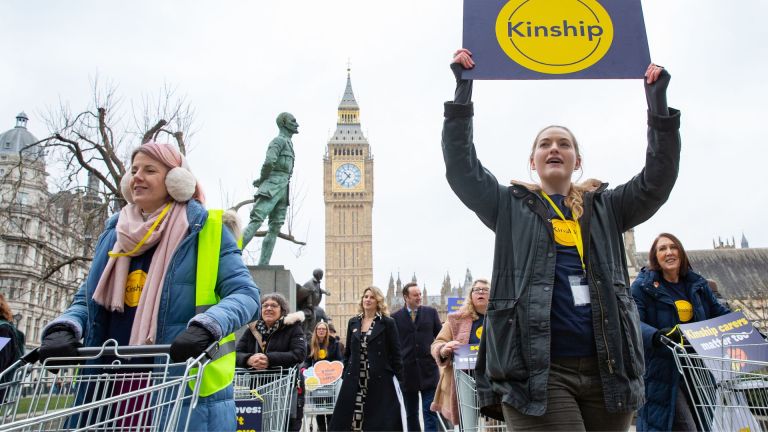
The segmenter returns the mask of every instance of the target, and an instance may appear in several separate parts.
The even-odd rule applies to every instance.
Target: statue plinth
[[[260,265],[256,266],[250,265],[247,267],[254,281],[259,288],[262,295],[269,293],[276,292],[282,294],[286,299],[292,312],[297,311],[296,304],[296,283],[290,271],[281,265]]]

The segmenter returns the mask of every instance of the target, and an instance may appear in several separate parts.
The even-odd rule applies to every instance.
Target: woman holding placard
[[[491,294],[480,346],[476,374],[482,412],[505,420],[512,430],[628,430],[634,410],[643,405],[643,364],[638,312],[630,294],[622,233],[650,218],[668,198],[678,173],[680,147],[678,111],[667,107],[665,95],[670,75],[662,68],[651,63],[646,70],[645,88],[648,105],[648,144],[644,168],[631,181],[609,190],[601,181],[572,182],[572,175],[583,166],[580,148],[572,131],[562,126],[547,126],[536,135],[527,162],[530,170],[538,175],[539,183],[501,184],[479,161],[473,140],[472,80],[461,79],[462,70],[476,65],[469,50],[461,49],[455,53],[452,68],[458,81],[454,101],[446,103],[442,142],[447,181],[460,199],[496,234]]]
[[[324,320],[317,323],[313,332],[309,347],[309,355],[306,361],[306,368],[314,366],[319,361],[339,361],[343,362],[344,360],[338,341],[329,335],[329,325]],[[327,431],[327,425],[330,420],[331,415],[319,415],[315,417],[318,425],[318,430],[322,432]]]
[[[440,377],[432,404],[430,409],[435,412],[439,412],[454,425],[459,425],[459,411],[454,378],[453,353],[458,346],[466,344],[478,344],[482,336],[484,319],[487,309],[490,290],[490,282],[486,279],[481,278],[474,281],[459,310],[448,314],[447,319],[440,332],[431,346],[431,353],[440,368]]]
[[[401,412],[401,396],[398,382],[402,377],[402,361],[398,334],[395,322],[389,315],[385,299],[379,288],[370,285],[364,292],[360,302],[360,313],[349,320],[346,336],[345,362],[342,386],[334,410],[329,429],[333,431],[390,431],[403,430],[404,411]]]
[[[648,266],[642,269],[632,286],[632,293],[640,315],[646,367],[645,386],[646,403],[638,414],[637,431],[697,430],[692,404],[669,349],[662,343],[661,335],[665,336],[678,343],[682,343],[682,335],[677,325],[701,321],[727,314],[731,311],[720,304],[704,278],[691,270],[687,254],[680,240],[672,234],[662,233],[654,241],[650,249]]]

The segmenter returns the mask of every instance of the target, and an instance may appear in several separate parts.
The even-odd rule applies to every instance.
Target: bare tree
[[[39,221],[40,225],[64,227],[73,239],[67,251],[58,250],[55,260],[47,260],[39,275],[40,280],[48,279],[61,269],[79,261],[90,261],[94,242],[103,227],[103,223],[110,212],[118,211],[126,202],[120,190],[120,181],[126,172],[130,151],[139,144],[152,140],[176,142],[182,154],[186,154],[195,112],[184,97],[178,95],[173,87],[166,85],[154,96],[144,95],[138,101],[125,103],[114,83],[101,81],[96,77],[91,84],[91,94],[87,106],[73,110],[69,103],[61,101],[53,108],[49,108],[43,116],[49,135],[20,149],[14,165],[0,177],[5,197],[0,203],[14,205],[0,205],[0,216],[9,223],[0,224],[0,234],[12,235],[14,244],[24,244],[38,248],[41,243],[40,232],[29,232],[13,220],[25,220],[19,215],[25,213]],[[43,178],[39,197],[32,203],[20,204],[20,198],[30,186],[29,173]]]

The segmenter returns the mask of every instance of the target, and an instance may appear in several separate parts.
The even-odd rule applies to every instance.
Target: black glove
[[[39,351],[39,360],[42,364],[46,359],[53,357],[78,357],[77,349],[83,345],[76,337],[72,329],[65,325],[55,325],[48,329],[43,339]],[[81,361],[51,361],[45,364],[48,366],[67,365],[77,364]],[[50,373],[58,374],[58,368],[49,368]]]
[[[50,357],[78,357],[77,349],[82,346],[71,328],[65,325],[53,325],[47,332],[42,341],[39,352],[41,362]]]
[[[649,111],[655,115],[669,116],[669,113],[666,96],[666,90],[672,77],[666,69],[663,68],[657,80],[653,83],[649,84],[644,80],[647,103]]]
[[[170,348],[170,353],[171,359],[175,362],[183,362],[190,358],[196,358],[201,354],[216,340],[210,331],[198,325],[191,324],[187,329],[176,337]]]
[[[654,334],[653,339],[653,344],[656,348],[664,345],[661,339],[661,335],[665,336],[674,342],[679,343],[683,342],[683,336],[680,331],[679,327],[667,327],[660,329]]]

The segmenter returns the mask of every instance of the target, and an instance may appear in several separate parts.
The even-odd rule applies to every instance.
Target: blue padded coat
[[[215,290],[221,301],[200,314],[195,313],[196,272],[198,245],[198,235],[209,214],[198,201],[192,200],[187,204],[187,216],[189,223],[189,231],[174,253],[168,268],[161,295],[156,338],[157,344],[170,344],[192,322],[202,325],[218,338],[233,332],[259,316],[259,292],[248,271],[233,237],[227,229],[222,230],[219,268]],[[110,336],[107,332],[109,311],[91,299],[108,260],[108,253],[116,242],[116,227],[119,213],[107,221],[105,230],[99,237],[88,276],[77,292],[71,305],[60,317],[48,324],[47,329],[56,324],[63,324],[72,328],[78,338],[82,337],[85,346],[101,346]],[[232,385],[207,397],[200,398],[189,422],[190,430],[236,430],[236,420]]]
[[[661,273],[643,268],[630,288],[640,315],[645,361],[645,405],[639,410],[636,427],[637,431],[667,431],[671,429],[674,418],[675,403],[678,392],[680,376],[670,349],[664,346],[655,347],[652,342],[654,334],[661,328],[672,327],[680,323],[674,301],[662,282]],[[726,314],[731,312],[719,303],[703,277],[690,270],[682,280],[686,286],[686,292],[693,306],[694,317],[691,322],[698,322]]]

